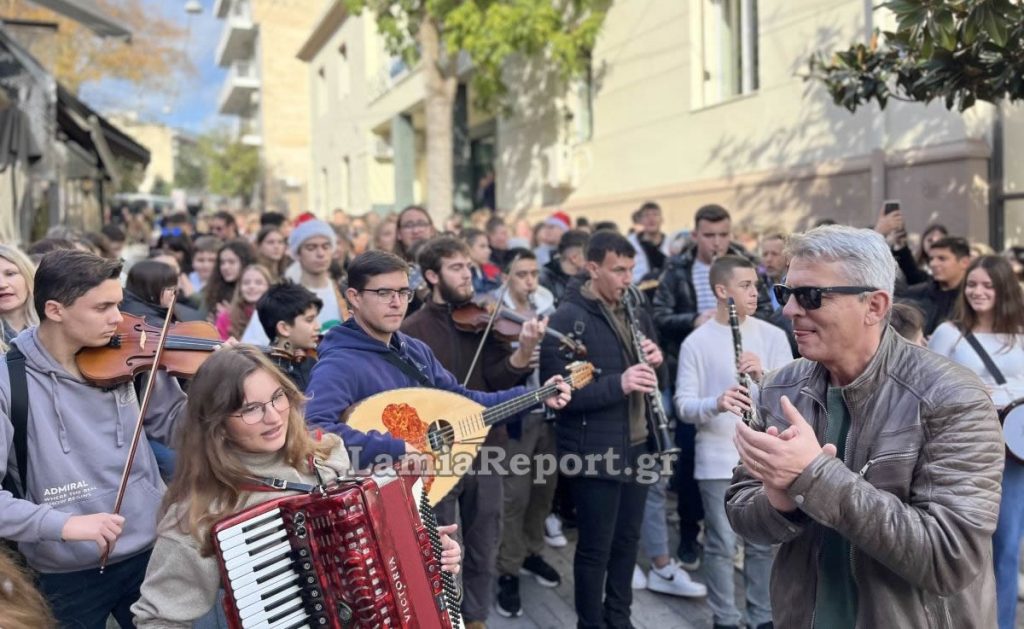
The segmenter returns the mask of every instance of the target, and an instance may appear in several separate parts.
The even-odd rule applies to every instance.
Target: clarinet
[[[745,388],[753,401],[752,382],[749,374],[740,371],[740,366],[742,350],[742,340],[736,307],[734,300],[731,296],[728,300],[728,314],[733,340],[736,371],[739,384]],[[753,406],[748,410],[743,410],[742,415],[743,422],[755,430],[763,430],[762,423],[759,419]]]
[[[645,393],[645,398],[649,412],[647,416],[648,428],[654,438],[656,453],[660,455],[666,455],[677,454],[680,450],[674,443],[669,430],[669,420],[662,403],[660,389],[656,386],[654,391]],[[629,324],[634,349],[641,363],[648,364],[641,343],[647,338],[640,329],[636,312],[636,308],[641,302],[642,297],[634,287],[630,286],[623,298],[623,303]]]

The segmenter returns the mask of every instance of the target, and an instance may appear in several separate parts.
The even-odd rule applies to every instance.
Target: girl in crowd
[[[123,301],[120,309],[124,312],[145,318],[148,323],[159,326],[166,317],[167,309],[174,291],[178,288],[180,276],[176,268],[164,261],[156,259],[138,261],[129,270],[126,281]],[[175,306],[174,320],[179,321],[203,320],[203,316],[200,312],[179,301]]]
[[[257,235],[256,244],[260,263],[269,271],[274,282],[280,281],[289,265],[289,260],[286,254],[286,239],[278,226],[267,226],[260,229]]]
[[[13,246],[0,244],[0,353],[6,352],[10,341],[27,327],[38,324],[38,318],[33,301],[34,266],[26,255]]]
[[[972,370],[990,387],[993,403],[1001,410],[1016,399],[1024,398],[1024,295],[1006,259],[999,256],[990,255],[976,258],[968,268],[953,322],[942,323],[934,332],[929,342],[929,348]],[[1018,571],[1021,541],[1024,530],[1024,465],[1012,457],[1006,457],[999,520],[993,539],[994,564],[996,580],[999,628],[1014,629],[1018,594]],[[971,334],[1003,377],[998,378],[988,370],[982,357],[968,339]]]
[[[493,264],[490,259],[491,250],[485,231],[470,227],[463,230],[462,236],[469,248],[472,267],[471,271],[474,290],[476,294],[482,295],[500,287],[502,281],[501,272],[497,265]]]
[[[209,534],[213,525],[224,518],[252,506],[282,496],[280,492],[249,491],[256,478],[273,478],[291,482],[312,483],[318,482],[310,464],[311,459],[343,476],[351,471],[347,452],[339,437],[329,433],[316,441],[308,434],[302,409],[303,395],[259,350],[245,344],[216,351],[200,368],[192,382],[183,426],[177,431],[181,438],[177,470],[163,500],[162,519],[139,601],[132,607],[137,627],[189,626],[214,606],[220,584],[218,566]],[[461,550],[449,537],[456,527],[442,527],[442,569],[458,573]]]
[[[203,301],[209,320],[215,321],[220,312],[228,309],[236,287],[237,282],[243,269],[248,266],[256,263],[256,252],[249,242],[243,239],[235,239],[223,244],[217,254],[216,264],[204,290]]]
[[[942,224],[935,223],[928,226],[923,233],[921,237],[920,247],[916,259],[919,268],[927,272],[929,268],[929,256],[932,244],[937,241],[949,236],[949,230]]]
[[[245,268],[238,282],[229,308],[219,313],[216,322],[217,329],[222,339],[226,340],[230,337],[241,338],[255,310],[256,304],[269,288],[273,282],[270,272],[262,264],[254,264]]]
[[[373,248],[379,250],[389,252],[394,252],[397,240],[397,218],[390,214],[379,222],[374,231],[373,242]]]
[[[194,250],[192,260],[192,272],[187,276],[196,293],[201,293],[212,275],[216,264],[218,250],[222,244],[216,237],[207,235],[198,237],[194,243]]]
[[[364,252],[368,249],[370,242],[370,229],[366,218],[360,216],[351,218],[348,228],[348,239],[351,245],[350,256],[353,258]]]

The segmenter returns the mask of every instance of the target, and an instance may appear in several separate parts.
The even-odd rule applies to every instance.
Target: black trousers
[[[108,566],[102,575],[97,568],[74,572],[43,574],[38,575],[39,588],[51,606],[59,627],[63,629],[105,629],[108,616],[112,615],[123,629],[134,627],[133,617],[129,608],[140,598],[140,588],[144,579],[151,552],[147,551]]]
[[[602,628],[617,629],[630,627],[631,585],[648,487],[631,479],[627,481],[596,478],[577,477],[570,480],[570,489],[578,517],[578,542],[574,558],[575,604],[579,628]]]

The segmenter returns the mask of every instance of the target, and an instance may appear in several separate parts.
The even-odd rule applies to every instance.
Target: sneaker
[[[498,614],[506,618],[512,618],[522,616],[521,602],[519,590],[519,577],[514,575],[501,575],[498,579],[498,590],[496,604],[496,610]]]
[[[647,576],[647,589],[656,592],[684,597],[703,597],[707,595],[707,589],[705,585],[693,581],[682,567],[673,561],[661,569],[652,567]]]
[[[562,529],[562,524],[558,517],[554,514],[549,514],[544,522],[544,539],[547,544],[552,547],[559,548],[567,546],[567,540]]]
[[[632,580],[632,589],[637,590],[646,589],[648,581],[645,574],[639,565],[635,565]]]
[[[700,562],[699,546],[695,543],[681,541],[677,550],[677,555],[679,562],[683,569],[690,571],[697,570],[700,566]]]
[[[531,555],[524,560],[522,568],[520,570],[520,574],[533,575],[539,584],[546,587],[557,587],[561,582],[560,574],[539,555]]]

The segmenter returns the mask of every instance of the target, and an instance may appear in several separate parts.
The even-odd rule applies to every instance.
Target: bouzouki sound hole
[[[451,450],[454,443],[454,429],[448,421],[443,419],[439,419],[431,423],[427,431],[427,442],[431,451],[438,453],[445,453]]]

